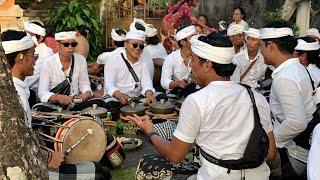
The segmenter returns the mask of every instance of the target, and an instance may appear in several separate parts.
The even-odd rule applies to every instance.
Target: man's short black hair
[[[309,63],[314,64],[319,68],[320,68],[320,61],[319,54],[319,50],[307,51],[296,50],[296,53],[297,51],[299,55],[304,54],[305,52],[307,57],[306,57],[309,62]],[[297,39],[301,39],[307,42],[308,43],[318,42],[313,38],[311,37],[301,37],[303,38],[299,38]]]
[[[199,39],[201,41],[216,47],[233,47],[232,43],[230,41],[227,37],[223,36],[218,33],[212,33],[207,36],[200,36]],[[232,63],[228,64],[221,64],[214,62],[211,61],[212,65],[213,68],[218,75],[224,77],[230,77],[233,73],[236,67],[237,66]],[[208,60],[206,60],[204,59],[199,57],[200,61],[203,63]]]
[[[280,51],[281,52],[285,54],[293,54],[295,48],[297,44],[297,40],[294,37],[290,36],[286,36],[284,37],[268,39],[263,39],[264,42],[267,43],[267,41],[273,41],[277,46]],[[265,28],[292,28],[291,24],[289,22],[281,20],[279,22],[279,20],[277,21],[272,21],[268,23],[263,27]]]
[[[148,37],[147,40],[147,44],[156,45],[159,43],[159,39],[157,35],[156,35],[152,37]]]
[[[4,32],[1,35],[1,41],[8,41],[15,40],[19,40],[26,36],[27,34],[25,32],[12,30],[8,30]],[[14,53],[6,54],[6,56],[7,60],[11,68],[13,67],[15,63],[15,59],[20,52],[12,52]]]

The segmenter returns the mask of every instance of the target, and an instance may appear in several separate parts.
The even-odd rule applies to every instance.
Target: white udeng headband
[[[111,36],[114,41],[125,41],[126,34],[125,36],[124,34],[122,35],[121,36],[116,33],[116,29],[113,28],[111,34]]]
[[[152,37],[157,35],[157,30],[153,25],[149,24],[147,24],[146,27],[146,31],[147,37]]]
[[[135,30],[131,31],[131,29],[126,35],[125,39],[127,40],[131,39],[136,40],[140,40],[145,41],[146,37],[146,33],[145,32],[140,30],[134,31]]]
[[[288,36],[294,36],[293,32],[291,28],[264,28],[260,30],[261,38],[262,39],[270,39],[283,37]]]
[[[25,30],[30,32],[41,36],[45,36],[46,34],[45,28],[43,28],[40,26],[35,24],[28,21],[23,21],[24,28]]]
[[[232,59],[235,54],[234,49],[233,47],[218,47],[212,46],[197,39],[202,35],[195,35],[194,37],[193,35],[190,41],[191,45],[191,49],[193,53],[202,58],[208,60],[215,62],[219,64],[228,64],[232,63]]]
[[[196,29],[194,25],[190,25],[192,26],[188,26],[182,29],[176,33],[175,37],[176,41],[179,41],[187,37],[196,33]]]
[[[10,53],[22,51],[30,48],[34,46],[36,46],[35,45],[31,37],[32,36],[26,36],[19,40],[3,41],[2,44],[3,48],[5,52],[5,54],[10,54]]]
[[[59,41],[60,40],[75,40],[76,38],[76,32],[74,31],[63,31],[65,32],[60,32],[55,34],[55,40]]]
[[[260,30],[252,28],[248,28],[250,29],[248,31],[244,31],[247,38],[248,35],[249,36],[255,38],[260,39]]]
[[[138,28],[137,30],[135,26],[137,22],[139,24],[140,24],[145,27],[146,27],[146,24],[142,19],[134,18],[134,20],[130,25],[129,31],[138,31]]]
[[[320,49],[320,46],[318,42],[315,42],[309,43],[301,39],[298,39],[298,44],[295,48],[295,50],[307,51],[311,51],[318,50]]]

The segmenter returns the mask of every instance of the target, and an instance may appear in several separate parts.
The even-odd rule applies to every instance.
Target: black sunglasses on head
[[[145,46],[144,45],[144,44],[131,43],[131,42],[129,43],[133,45],[131,46],[135,49],[137,49],[139,47],[140,50],[143,50]]]
[[[69,47],[71,44],[71,47],[76,47],[78,43],[76,42],[71,42],[73,43],[66,42],[68,43],[60,43],[63,44],[64,47]]]

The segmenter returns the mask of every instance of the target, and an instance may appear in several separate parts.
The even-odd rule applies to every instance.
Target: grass
[[[112,180],[134,180],[135,178],[135,174],[136,168],[134,167],[130,168],[123,169],[125,168],[119,168],[111,170],[108,171],[110,172],[112,176]]]

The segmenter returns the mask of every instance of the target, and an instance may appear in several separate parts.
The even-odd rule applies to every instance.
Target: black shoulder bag
[[[269,146],[269,140],[267,135],[262,126],[261,121],[260,123],[260,118],[257,107],[255,101],[254,95],[250,87],[246,85],[240,84],[241,85],[245,87],[248,92],[251,99],[253,105],[254,115],[254,128],[251,134],[247,145],[244,152],[243,157],[237,160],[221,160],[214,157],[213,157],[205,152],[201,149],[200,150],[201,155],[207,160],[212,163],[225,168],[232,170],[250,169],[258,167],[266,160],[268,154]]]
[[[305,149],[310,149],[311,145],[310,146],[311,139],[311,135],[316,125],[320,123],[320,110],[319,105],[318,103],[316,110],[313,114],[313,118],[312,119],[308,124],[306,128],[306,129],[293,139],[294,142],[298,145]],[[314,83],[308,70],[306,68],[306,70],[308,74],[312,85],[313,91],[315,90]]]
[[[70,76],[66,76],[66,79],[60,83],[55,87],[50,90],[50,92],[52,92],[56,94],[69,95],[70,93],[72,78],[74,66],[74,57],[72,54],[71,69],[69,75]]]

